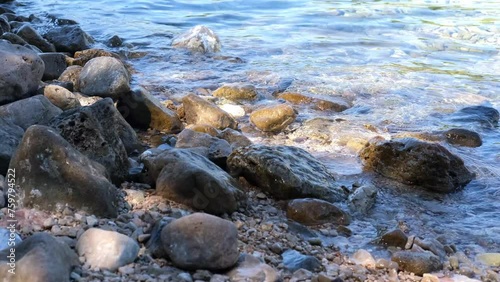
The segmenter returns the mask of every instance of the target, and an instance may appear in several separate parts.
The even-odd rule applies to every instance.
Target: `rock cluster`
[[[49,16],[50,26],[34,16],[22,17],[0,5],[0,139],[0,281],[225,281],[433,281],[435,272],[452,271],[472,277],[481,275],[488,281],[498,281],[498,271],[478,267],[452,245],[433,238],[420,238],[401,229],[389,229],[373,242],[386,248],[391,257],[376,259],[367,250],[359,249],[349,258],[338,251],[347,237],[362,236],[349,228],[358,216],[365,216],[377,208],[380,187],[367,183],[344,186],[348,180],[337,181],[333,170],[308,151],[295,146],[263,144],[283,141],[288,132],[310,132],[310,138],[331,142],[332,138],[321,128],[338,121],[334,119],[304,122],[298,112],[308,108],[336,114],[349,108],[349,103],[331,97],[285,92],[291,81],[281,83],[268,104],[261,89],[247,83],[227,83],[203,97],[196,94],[183,94],[175,99],[162,102],[145,89],[131,87],[131,67],[116,53],[91,47],[95,40],[74,21]],[[475,147],[482,145],[481,135],[461,127],[435,133],[440,136],[430,143],[414,139],[372,140],[359,152],[366,169],[402,183],[439,192],[452,192],[464,187],[474,178],[460,158],[438,143],[446,141],[449,145]],[[207,27],[197,26],[173,39],[172,46],[208,55],[221,50],[220,38]],[[477,106],[465,108],[450,116],[450,120],[469,120],[488,127],[498,124],[498,111],[490,107]],[[499,267],[498,253],[478,254],[478,260],[490,267]],[[11,246],[12,240],[16,253],[16,276],[9,275]],[[106,44],[119,47],[123,40],[115,35]],[[7,174],[15,170],[15,186]],[[16,218],[15,229],[8,225],[12,217]],[[271,138],[262,141],[254,135]]]

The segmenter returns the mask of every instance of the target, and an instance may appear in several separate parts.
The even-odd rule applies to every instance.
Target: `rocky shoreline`
[[[387,251],[391,256],[377,258],[362,248],[349,257],[326,239],[354,236],[348,226],[354,218],[369,213],[376,202],[378,188],[370,184],[351,183],[347,186],[335,180],[335,175],[321,162],[307,151],[294,146],[257,144],[248,139],[247,133],[258,132],[264,138],[289,130],[303,109],[333,113],[344,111],[352,106],[350,102],[325,96],[287,92],[286,87],[277,89],[271,97],[261,97],[255,87],[247,83],[222,85],[212,92],[182,95],[179,99],[160,101],[143,88],[131,86],[133,70],[124,57],[107,50],[93,49],[94,39],[71,20],[52,17],[21,16],[0,4],[0,135],[4,141],[0,145],[0,207],[0,278],[7,281],[369,281],[500,281],[500,253],[487,253],[474,260],[445,238],[422,238],[399,225],[383,233],[373,244]],[[464,188],[474,177],[461,158],[445,148],[442,143],[474,148],[482,145],[481,135],[466,129],[454,128],[446,131],[396,136],[389,141],[377,135],[361,137],[346,145],[358,152],[367,173],[373,173],[414,189],[424,189],[436,193],[451,193]],[[208,27],[198,26],[173,39],[172,46],[203,54],[221,51],[221,41]],[[450,118],[480,123],[485,126],[498,126],[499,112],[493,108],[472,105],[451,114]],[[311,140],[330,138],[321,132],[328,120],[309,125]],[[123,40],[114,35],[106,44],[117,47]],[[39,31],[48,21],[52,23],[52,29]]]

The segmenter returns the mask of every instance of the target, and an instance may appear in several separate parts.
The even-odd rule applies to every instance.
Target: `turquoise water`
[[[446,236],[452,242],[473,252],[500,252],[500,128],[485,128],[473,123],[463,124],[450,122],[442,117],[465,106],[486,105],[500,109],[500,1],[281,1],[113,1],[45,0],[41,1],[18,1],[20,13],[52,14],[76,20],[100,42],[116,34],[125,39],[127,46],[114,50],[129,56],[135,70],[134,83],[146,87],[160,97],[165,98],[189,92],[201,87],[212,89],[225,82],[249,82],[255,85],[263,96],[269,95],[279,81],[292,81],[289,90],[342,97],[353,104],[353,108],[337,116],[349,121],[348,126],[335,135],[369,135],[364,125],[374,125],[383,136],[409,131],[431,131],[460,126],[479,131],[485,144],[479,148],[448,148],[462,157],[478,177],[461,192],[449,195],[439,195],[381,187],[378,205],[370,216],[360,217],[351,226],[355,235],[350,240],[359,246],[373,239],[381,227],[393,227],[400,221],[407,222],[413,234],[425,236]],[[207,25],[219,35],[223,45],[221,57],[193,55],[170,47],[171,38],[197,24]],[[361,167],[354,153],[346,148],[343,142],[334,138],[328,145],[297,144],[318,155],[344,179],[359,178]],[[301,112],[299,120],[305,120],[322,114],[315,112]],[[264,142],[280,144],[280,140],[268,140]]]

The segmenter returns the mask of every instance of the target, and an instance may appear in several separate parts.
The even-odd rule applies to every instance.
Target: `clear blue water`
[[[331,1],[298,0],[280,1],[209,0],[181,1],[120,1],[42,0],[17,2],[21,13],[49,13],[79,21],[84,29],[101,42],[116,34],[125,39],[127,46],[114,50],[131,56],[130,61],[137,71],[133,83],[146,87],[163,98],[186,93],[200,87],[212,89],[225,82],[251,82],[265,97],[281,79],[294,79],[289,90],[344,97],[355,106],[339,116],[349,121],[349,126],[335,135],[369,135],[364,124],[372,124],[385,136],[407,131],[431,131],[460,126],[478,131],[485,141],[481,148],[466,148],[448,147],[463,158],[478,177],[461,192],[447,195],[407,191],[382,187],[377,205],[372,214],[358,219],[351,226],[355,235],[350,240],[358,247],[374,238],[379,226],[392,227],[403,220],[411,227],[412,233],[423,237],[444,235],[452,242],[473,252],[500,252],[500,128],[487,129],[472,123],[455,123],[441,118],[465,106],[486,105],[500,109],[500,2],[491,0],[481,1],[452,0],[420,1]],[[224,47],[219,55],[242,58],[243,64],[210,56],[198,56],[169,46],[172,37],[198,24],[207,25],[219,35]],[[362,169],[354,153],[345,148],[345,144],[335,138],[331,144],[322,146],[297,144],[320,156],[343,178],[355,178]],[[299,117],[303,120],[322,114],[314,112],[302,112]],[[265,142],[280,144],[279,139]],[[134,59],[135,54],[147,54]]]

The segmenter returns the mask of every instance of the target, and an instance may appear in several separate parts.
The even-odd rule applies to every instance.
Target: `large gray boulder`
[[[21,142],[10,163],[10,168],[15,170],[17,175],[23,175],[17,179],[19,200],[20,206],[35,207],[45,210],[53,211],[66,205],[102,216],[114,217],[117,213],[118,196],[117,189],[109,182],[105,167],[96,162],[92,161],[86,156],[79,152],[53,129],[45,126],[34,125],[26,131]]]
[[[112,57],[98,57],[87,62],[81,71],[78,82],[80,91],[84,94],[90,96],[96,96],[118,98],[122,95],[128,93],[130,90],[130,75],[121,61]]]
[[[213,270],[223,270],[235,265],[239,257],[238,244],[238,234],[236,226],[231,222],[211,215],[200,213],[197,213],[180,218],[174,221],[164,227],[161,234],[161,240],[168,256],[175,266],[183,269],[192,270],[202,269]]]
[[[238,182],[223,170],[203,156],[197,154],[186,150],[172,149],[162,153],[152,162],[147,162],[146,166],[150,173],[156,173],[155,170],[161,169],[156,180],[156,188],[157,194],[169,199],[209,213],[219,215],[225,213],[229,214],[235,211],[238,207],[238,203],[244,199],[244,194],[240,189]]]
[[[37,95],[32,97],[20,100],[6,105],[0,106],[0,118],[8,119],[17,125],[25,130],[32,125],[37,124],[46,124],[53,118],[62,113],[62,110],[51,103],[47,98],[42,95]]]
[[[0,40],[0,61],[2,66],[0,69],[0,105],[15,101],[35,94],[44,72],[44,63],[35,52],[25,47],[11,44],[10,42],[4,40]]]
[[[466,168],[462,159],[451,153],[444,147],[436,143],[430,143],[411,138],[404,138],[389,141],[383,140],[376,140],[368,143],[364,149],[360,152],[360,156],[364,164],[365,169],[374,171],[383,176],[400,182],[405,184],[419,186],[431,190],[439,192],[451,192],[462,188],[474,178],[474,174]]]
[[[111,100],[112,99],[103,99],[90,106],[77,108],[66,111],[51,121],[50,126],[57,130],[59,134],[69,142],[75,148],[93,160],[100,163],[106,168],[114,183],[118,184],[125,179],[128,173],[129,164],[127,152],[123,142],[119,134],[120,130],[119,123],[115,122],[115,115],[119,115]]]
[[[228,168],[233,176],[243,176],[249,181],[278,199],[314,198],[322,199],[331,202],[335,202],[345,200],[347,196],[341,187],[335,183],[334,177],[323,164],[303,149],[290,146],[278,146],[252,145],[251,146],[238,148],[230,155],[227,161]]]
[[[79,265],[78,257],[75,252],[71,250],[69,246],[59,241],[54,237],[46,233],[36,233],[25,240],[16,246],[15,259],[15,274],[9,273],[10,266],[7,260],[10,253],[9,249],[0,252],[0,280],[6,282],[52,282],[56,281],[61,282],[70,281],[70,274],[73,267]]]
[[[44,36],[50,42],[54,44],[58,52],[65,52],[74,53],[81,50],[89,49],[92,43],[94,42],[93,38],[84,31],[77,25],[65,25],[61,26],[56,26],[47,32]]]

